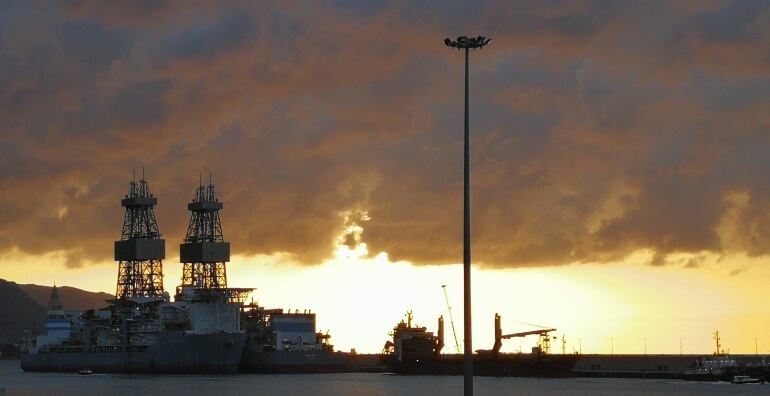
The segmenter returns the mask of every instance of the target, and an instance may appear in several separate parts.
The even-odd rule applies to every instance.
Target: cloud
[[[257,39],[257,21],[248,14],[236,11],[208,25],[192,27],[181,32],[169,40],[163,50],[164,55],[174,58],[202,60],[210,59],[236,49],[248,41]]]
[[[703,266],[703,260],[700,258],[691,258],[689,259],[688,259],[685,265],[685,268],[692,269],[699,268]]]
[[[492,45],[472,54],[473,261],[492,268],[617,261],[637,251],[654,252],[650,264],[699,267],[699,254],[743,253],[755,257],[770,253],[770,187],[765,170],[770,162],[768,17],[770,8],[765,2],[681,2],[666,8],[649,4],[594,1],[527,4],[363,4],[207,3],[152,2],[152,8],[74,0],[59,8],[31,2],[8,2],[0,15],[0,180],[6,189],[0,196],[0,250],[16,249],[35,255],[66,251],[68,267],[111,259],[111,241],[119,237],[122,215],[119,200],[126,192],[132,169],[145,166],[152,191],[160,198],[156,213],[170,251],[182,239],[188,219],[185,205],[192,197],[200,173],[212,172],[224,203],[223,229],[236,254],[291,254],[299,263],[316,264],[331,256],[339,230],[351,225],[341,213],[365,213],[343,242],[351,250],[363,245],[368,252],[419,263],[453,263],[461,260],[462,160],[462,56],[442,46],[443,37],[469,32],[492,36]]]

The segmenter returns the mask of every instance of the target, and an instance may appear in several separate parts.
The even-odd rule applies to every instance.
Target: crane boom
[[[499,315],[495,313],[495,342],[492,350],[491,351],[493,355],[497,355],[501,349],[502,343],[502,339],[508,339],[516,337],[523,337],[531,335],[538,335],[538,342],[537,346],[532,348],[532,353],[539,355],[546,355],[550,353],[550,345],[551,339],[549,335],[550,332],[556,331],[555,328],[543,328],[536,330],[514,333],[502,335],[501,323],[501,319]],[[541,326],[529,324],[532,326],[542,327]]]
[[[557,330],[553,328],[548,328],[550,329],[542,329],[523,332],[515,333],[504,335],[500,338],[507,339],[508,339],[516,337],[524,337],[530,335],[543,335],[553,331]]]
[[[460,353],[460,349],[459,344],[456,333],[453,319],[452,314],[451,307],[449,303],[448,296],[446,290],[446,285],[442,285],[442,289],[444,294],[447,307],[451,325],[455,344],[455,348],[457,353]]]

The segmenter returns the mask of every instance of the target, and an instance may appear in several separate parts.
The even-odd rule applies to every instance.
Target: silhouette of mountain
[[[0,322],[0,344],[15,343],[19,341],[24,331],[34,328],[38,332],[42,329],[47,313],[46,308],[28,295],[15,283],[0,279]]]
[[[103,292],[92,292],[68,286],[58,286],[58,293],[62,303],[64,310],[85,310],[106,307],[105,299],[106,300],[115,298],[111,294]],[[19,288],[40,305],[46,307],[50,297],[52,287],[33,284],[19,284]]]
[[[21,338],[25,330],[33,330],[37,333],[42,331],[47,315],[47,306],[51,293],[51,287],[32,284],[17,284],[13,282],[0,279],[0,344],[17,343]],[[58,291],[64,310],[84,310],[106,306],[105,300],[115,298],[111,294],[100,292],[91,292],[68,286],[60,286]]]

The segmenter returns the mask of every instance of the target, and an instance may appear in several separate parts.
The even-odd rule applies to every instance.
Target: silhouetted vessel
[[[223,207],[216,199],[213,185],[198,187],[195,200],[187,207],[194,213],[188,237],[180,247],[180,256],[185,264],[183,283],[177,290],[175,301],[171,302],[163,287],[162,261],[165,257],[165,240],[161,238],[154,211],[157,200],[151,192],[143,175],[139,182],[131,181],[129,192],[121,201],[125,214],[120,240],[114,244],[115,260],[119,262],[116,298],[103,310],[64,311],[55,286],[52,290],[44,334],[28,339],[21,357],[21,367],[27,371],[103,372],[138,373],[232,373],[237,372],[247,335],[240,328],[239,308],[245,296],[251,289],[226,288],[224,262],[229,261],[229,244],[223,241],[217,212]],[[213,278],[224,282],[214,284],[209,282]]]
[[[426,328],[412,325],[412,314],[408,311],[406,323],[402,320],[392,331],[392,341],[386,342],[383,355],[384,362],[394,373],[414,375],[461,375],[463,371],[463,354],[442,354],[444,333],[443,316],[438,319],[438,333],[435,335]],[[572,371],[578,359],[578,355],[565,354],[559,355],[551,355],[540,346],[533,348],[532,354],[511,353],[499,353],[502,337],[500,329],[500,318],[496,316],[496,334],[495,347],[491,350],[479,350],[474,356],[474,374],[481,376],[561,377],[573,376]],[[538,331],[546,334],[553,329]],[[507,335],[513,337],[519,335]]]
[[[770,380],[770,366],[763,356],[758,362],[759,356],[755,354],[754,361],[748,361],[744,358],[742,362],[726,353],[722,346],[719,331],[717,331],[713,334],[715,342],[715,350],[712,356],[707,356],[696,358],[694,367],[685,370],[683,379],[703,381],[729,381],[738,384],[765,382]]]
[[[50,309],[44,333],[30,340],[21,356],[21,368],[28,371],[80,372],[85,370],[98,373],[233,373],[237,371],[246,336],[242,331],[211,330],[208,322],[191,318],[189,307],[182,303],[173,303],[162,300],[148,300],[123,307],[115,302],[105,309],[97,311],[91,310],[85,312]],[[227,315],[228,303],[221,303],[219,312],[221,316],[220,330]],[[237,322],[237,314],[231,313],[231,317]]]
[[[362,371],[376,371],[378,363],[375,359],[358,358],[356,354],[334,351],[329,334],[316,331],[316,314],[309,311],[285,311],[281,309],[266,309],[253,302],[241,308],[241,326],[248,334],[239,369],[243,372],[262,373],[321,373]]]

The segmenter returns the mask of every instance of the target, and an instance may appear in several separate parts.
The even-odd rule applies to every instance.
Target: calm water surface
[[[72,374],[38,373],[25,373],[20,370],[18,361],[0,361],[0,388],[5,388],[5,396],[27,395],[31,396],[46,395],[78,396],[93,395],[137,396],[161,395],[165,396],[182,395],[186,396],[227,394],[232,395],[426,395],[462,395],[462,377],[448,377],[426,376],[412,377],[383,374],[258,375],[206,376],[195,375],[165,376],[141,375],[116,375],[98,374],[87,376]],[[614,395],[680,395],[684,396],[739,395],[770,395],[770,385],[735,385],[727,383],[713,383],[660,380],[490,378],[476,377],[475,395],[589,395],[593,396]]]

